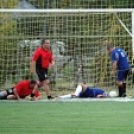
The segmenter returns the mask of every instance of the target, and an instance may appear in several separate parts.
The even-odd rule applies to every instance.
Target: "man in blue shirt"
[[[126,82],[125,82],[128,75],[129,69],[130,71],[130,66],[128,62],[128,58],[126,53],[123,49],[119,48],[116,48],[112,45],[108,45],[107,48],[108,52],[111,54],[112,66],[112,70],[110,74],[113,75],[114,75],[114,74],[117,68],[117,80],[119,93],[119,97],[125,97],[126,95]]]
[[[108,96],[107,92],[102,89],[98,88],[91,88],[86,85],[82,83],[78,84],[78,85],[75,92],[67,95],[60,96],[58,97],[63,99],[68,98],[75,97],[84,98],[89,98],[87,97],[94,98],[107,98]]]

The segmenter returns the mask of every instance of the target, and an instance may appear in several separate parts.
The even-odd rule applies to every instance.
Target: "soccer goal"
[[[10,83],[13,84],[23,79],[30,79],[30,66],[31,58],[33,53],[40,45],[41,39],[45,38],[49,38],[51,42],[51,49],[55,59],[56,64],[54,69],[50,69],[49,72],[52,88],[57,90],[64,89],[70,89],[75,88],[76,84],[80,82],[83,82],[93,87],[101,87],[107,90],[111,89],[116,88],[116,78],[109,75],[109,72],[111,68],[111,63],[110,58],[106,50],[106,46],[110,43],[122,48],[126,51],[129,57],[129,61],[131,65],[133,65],[134,55],[134,9],[49,9],[45,10],[45,9],[26,10],[20,9],[0,9],[0,33],[1,31],[0,38],[0,86],[2,86]],[[131,89],[132,83],[132,76],[130,75],[128,79],[128,85]],[[34,78],[37,78],[36,74]]]

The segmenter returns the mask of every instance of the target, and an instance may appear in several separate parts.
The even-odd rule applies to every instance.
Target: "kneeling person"
[[[98,88],[91,88],[84,84],[81,83],[79,84],[78,85],[75,92],[71,94],[60,96],[58,97],[63,98],[69,98],[73,97],[86,98],[90,97],[91,98],[107,98],[108,96],[108,94],[106,93],[107,92],[102,89]]]
[[[40,92],[39,94],[38,90],[34,90],[34,88],[37,84],[36,80],[30,80],[32,81],[26,80],[22,80],[24,81],[19,82],[15,87],[11,88],[1,91],[0,92],[0,99],[10,99],[10,100],[14,99],[23,100],[26,96],[31,95],[31,100],[39,100],[40,98]]]

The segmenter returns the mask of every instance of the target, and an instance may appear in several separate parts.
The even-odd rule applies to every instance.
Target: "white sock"
[[[79,96],[80,92],[82,92],[82,86],[80,85],[78,85],[74,94],[77,96]]]
[[[58,96],[61,97],[63,99],[71,98],[71,94],[67,94],[69,95]]]

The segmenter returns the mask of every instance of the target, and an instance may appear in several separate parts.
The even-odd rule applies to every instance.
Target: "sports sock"
[[[54,97],[53,98],[50,94],[50,96],[48,96],[46,97],[50,100],[55,98]]]
[[[122,86],[118,86],[119,93],[119,97],[122,97],[122,92],[123,86],[121,85]]]
[[[60,96],[59,97],[63,99],[71,98],[71,94],[66,95]]]
[[[123,83],[122,93],[122,97],[126,97],[126,83]]]
[[[126,83],[124,83],[120,86],[118,86],[119,92],[119,97],[126,97]]]
[[[78,85],[74,94],[77,96],[79,96],[80,92],[82,92],[82,86],[80,85]]]

